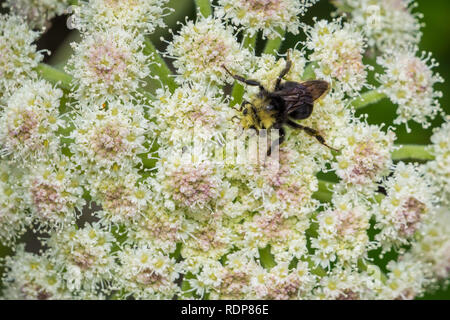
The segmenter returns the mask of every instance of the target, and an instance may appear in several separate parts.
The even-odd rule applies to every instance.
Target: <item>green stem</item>
[[[423,161],[434,160],[434,156],[429,149],[429,145],[401,145],[399,150],[395,150],[392,154],[392,158],[394,161],[411,159]]]
[[[70,91],[72,86],[72,77],[63,71],[43,63],[40,63],[36,69],[39,75],[44,79],[55,85],[57,85],[61,88],[67,91]],[[138,89],[138,92],[146,98],[150,100],[156,100],[155,96],[143,89]]]
[[[322,202],[330,202],[332,198],[333,193],[334,183],[321,180],[319,180],[318,183],[319,190],[314,193],[313,196],[316,200],[318,200]]]
[[[387,277],[381,270],[377,265],[371,264],[366,264],[366,261],[359,259],[357,263],[359,270],[366,272],[371,276],[375,277],[379,277],[379,281],[380,279],[385,285],[387,282]]]
[[[280,36],[274,39],[269,39],[266,44],[264,49],[263,53],[267,54],[271,54],[275,55],[279,49],[283,40],[284,40],[285,30],[281,29],[276,30],[279,32]]]
[[[302,78],[304,80],[311,80],[316,78],[315,71],[314,73],[314,68],[317,68],[317,64],[316,62],[312,62],[308,64],[305,69]]]
[[[271,252],[271,248],[268,244],[265,248],[259,249],[259,255],[261,264],[265,269],[269,269],[269,271],[272,267],[276,266],[276,261],[275,263],[274,257]]]
[[[211,15],[212,15],[212,8],[210,2],[210,0],[195,0],[196,5],[198,9],[198,10],[205,18]]]
[[[323,277],[327,275],[327,271],[320,266],[315,266],[315,265],[310,256],[308,256],[304,258],[301,259],[307,262],[311,273],[316,275],[320,277]]]
[[[169,89],[172,93],[176,88],[177,86],[174,79],[170,76],[171,72],[168,66],[155,47],[152,42],[148,39],[145,40],[144,54],[151,57],[152,61],[155,63],[150,64],[150,69],[153,75],[157,75],[162,82],[169,87]]]
[[[248,49],[251,51],[255,48],[257,36],[257,34],[252,35],[254,36],[246,35],[244,35],[243,43],[243,47]]]
[[[232,98],[229,105],[233,106],[236,104],[240,104],[245,91],[244,86],[240,83],[236,81],[235,82],[231,94]],[[251,52],[255,48],[257,36],[256,34],[252,36],[244,35],[243,43],[243,47],[249,49]]]
[[[233,106],[236,104],[240,104],[242,102],[242,98],[245,90],[243,85],[237,82],[235,82],[233,86],[232,92],[231,94],[232,98],[230,102],[230,105]]]
[[[359,97],[355,99],[351,102],[351,107],[352,105],[355,109],[359,109],[378,102],[383,99],[387,97],[386,94],[382,93],[376,89],[364,93]]]
[[[342,3],[339,1],[335,0],[331,0],[331,3],[338,9],[339,13],[349,13],[353,11],[355,9],[349,5]]]
[[[318,183],[318,191],[317,191],[313,194],[313,198],[322,202],[331,202],[332,199],[334,186],[337,183],[320,180],[319,178]],[[384,199],[384,195],[379,193],[375,193],[374,196],[374,201],[378,202],[379,203]],[[310,231],[314,232],[314,229]]]
[[[60,70],[50,66],[46,64],[40,63],[36,69],[36,70],[41,77],[53,84],[57,85],[63,89],[70,91],[71,88],[72,78],[71,76]]]

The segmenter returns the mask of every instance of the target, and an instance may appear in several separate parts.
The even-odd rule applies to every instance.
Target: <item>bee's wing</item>
[[[311,95],[314,101],[321,98],[322,97],[327,93],[330,87],[328,82],[321,80],[309,80],[311,81],[306,81],[301,83]]]
[[[300,83],[287,81],[283,85],[281,89],[272,93],[273,96],[282,99],[284,103],[285,107],[284,112],[290,116],[296,119],[304,119],[310,116],[312,112],[313,108],[313,101],[312,96],[307,87]]]

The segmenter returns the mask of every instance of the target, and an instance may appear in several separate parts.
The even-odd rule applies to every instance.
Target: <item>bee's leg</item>
[[[267,156],[271,156],[272,150],[277,146],[279,146],[284,142],[285,138],[285,132],[284,128],[281,127],[276,129],[279,129],[279,135],[278,139],[275,140],[268,149],[267,152]]]
[[[258,86],[262,92],[267,92],[266,90],[261,83],[255,80],[247,79],[241,76],[233,74],[223,65],[222,66],[227,72],[227,73],[235,79],[248,85],[253,86]]]
[[[234,106],[231,107],[237,111],[242,112],[243,109],[245,105],[250,104],[248,101],[244,100],[243,100],[239,107],[240,108],[238,108]]]
[[[235,117],[234,115],[231,119],[231,121],[234,121],[234,119],[237,119],[239,122],[240,118],[239,117],[235,115]]]
[[[332,147],[327,144],[326,144],[325,140],[320,134],[318,131],[312,128],[305,126],[299,124],[291,120],[288,120],[287,124],[292,127],[298,129],[300,129],[304,131],[309,135],[317,139],[319,143],[335,151],[339,151],[339,150]]]
[[[275,90],[280,90],[280,85],[281,81],[286,75],[289,71],[292,65],[292,62],[290,58],[290,50],[288,50],[287,54],[287,58],[285,68],[282,70],[277,79],[275,87]]]
[[[243,100],[240,106],[239,112],[240,111],[241,113],[246,105],[251,105],[253,109],[254,107],[254,105],[250,102],[246,100]]]

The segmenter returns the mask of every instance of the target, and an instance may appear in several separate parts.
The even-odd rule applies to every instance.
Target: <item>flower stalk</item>
[[[285,35],[285,30],[279,28],[278,31],[280,36],[273,39],[271,39],[267,40],[263,53],[268,54],[276,55],[278,51],[279,50]]]
[[[157,76],[169,89],[172,93],[176,88],[177,86],[174,80],[171,76],[171,72],[168,66],[152,42],[147,38],[145,41],[144,54],[151,57],[153,63],[150,66],[150,68],[152,75]]]
[[[64,72],[46,64],[42,63],[40,63],[36,69],[36,70],[40,76],[51,83],[60,87],[65,90],[70,91],[72,84],[72,77]]]
[[[243,85],[237,81],[235,81],[231,94],[232,98],[230,102],[232,107],[236,104],[240,104],[245,91],[245,89]],[[252,36],[248,35],[244,35],[243,41],[242,44],[243,48],[250,49],[248,50],[253,51],[255,47],[257,38],[256,34]]]
[[[334,183],[322,180],[318,180],[318,191],[316,191],[313,195],[314,198],[322,202],[330,202],[332,198],[333,193]]]
[[[304,80],[310,80],[316,78],[316,76],[314,70],[317,66],[317,63],[313,62],[310,62],[305,68],[302,78]]]
[[[428,145],[417,145],[411,144],[409,145],[402,145],[396,150],[392,154],[392,159],[395,161],[414,160],[423,161],[434,160],[435,158],[430,149]]]
[[[362,94],[351,102],[351,106],[355,108],[356,109],[361,109],[372,104],[374,104],[382,100],[387,97],[384,93],[381,92],[377,89],[373,89],[375,90],[368,91]]]

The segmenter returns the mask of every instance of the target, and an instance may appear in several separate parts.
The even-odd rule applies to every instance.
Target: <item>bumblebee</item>
[[[285,81],[281,82],[290,69],[293,64],[288,53],[285,67],[281,72],[277,78],[274,91],[269,91],[258,81],[244,78],[238,75],[233,74],[223,65],[224,69],[236,80],[251,86],[258,86],[260,90],[256,97],[251,102],[243,101],[239,110],[242,114],[241,123],[243,128],[259,130],[264,129],[279,129],[279,138],[268,148],[267,155],[270,156],[272,148],[277,144],[280,145],[285,139],[285,131],[284,126],[286,125],[292,128],[303,130],[309,135],[315,138],[321,144],[333,150],[338,151],[327,144],[321,134],[315,129],[300,124],[294,121],[306,119],[313,113],[314,102],[324,96],[329,90],[329,86],[328,82],[321,80],[312,80],[303,82]]]

